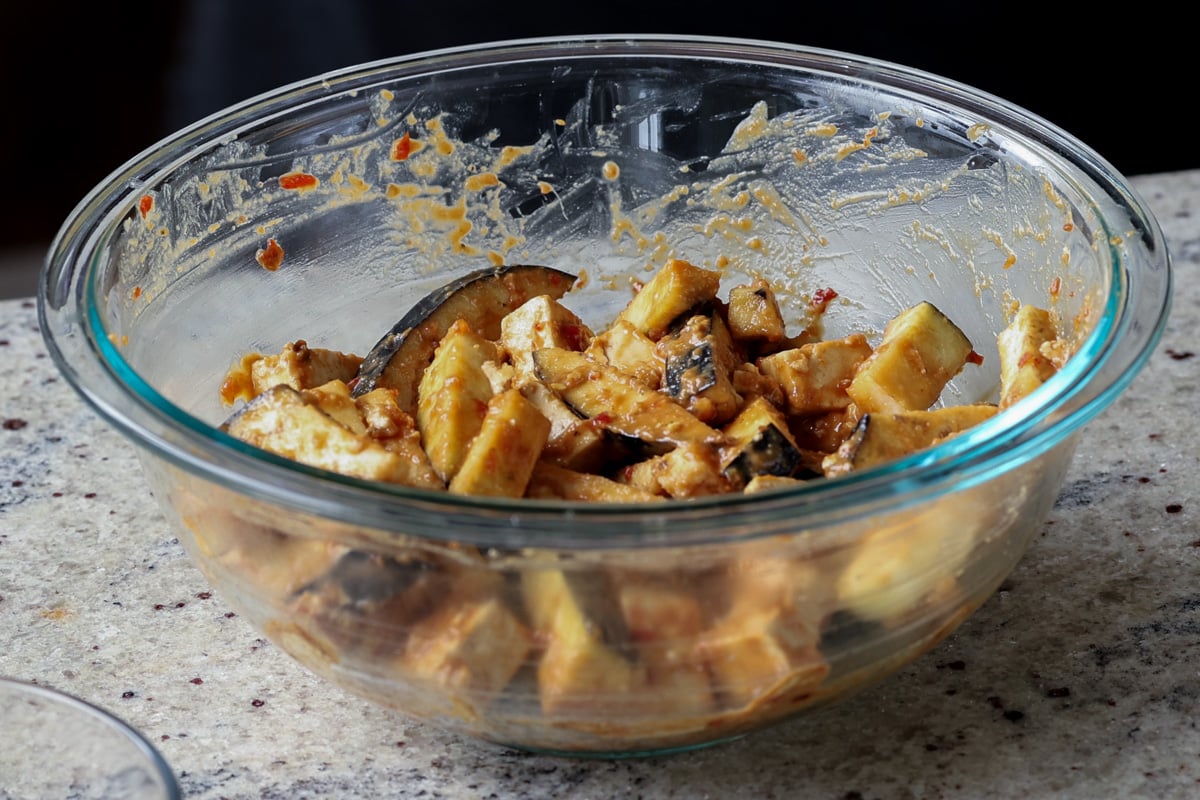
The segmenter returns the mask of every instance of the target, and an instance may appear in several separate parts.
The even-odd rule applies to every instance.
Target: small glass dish
[[[63,691],[0,676],[0,727],[5,741],[0,749],[0,797],[4,800],[48,800],[53,797],[74,800],[178,800],[182,796],[174,774],[162,755],[136,730],[106,710]]]

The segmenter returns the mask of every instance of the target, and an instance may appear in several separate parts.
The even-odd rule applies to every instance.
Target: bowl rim
[[[1060,443],[1109,405],[1139,372],[1165,328],[1172,295],[1171,257],[1157,222],[1127,180],[1080,140],[1032,112],[965,84],[899,64],[840,51],[765,40],[669,34],[604,34],[572,37],[539,37],[472,44],[402,55],[351,66],[279,87],[217,112],[169,136],[114,171],[80,202],[53,240],[38,290],[39,322],[54,361],[79,394],[108,421],[143,448],[181,468],[251,497],[358,525],[408,531],[424,524],[430,539],[543,544],[556,537],[550,532],[567,519],[574,529],[566,540],[579,547],[676,544],[702,539],[729,540],[728,527],[735,522],[749,530],[766,521],[802,511],[811,526],[863,516],[895,502],[908,503],[985,480]],[[1101,316],[1077,352],[1040,393],[1038,402],[1024,402],[935,447],[860,473],[752,495],[738,493],[662,503],[617,504],[460,496],[358,479],[307,466],[247,445],[179,409],[153,390],[125,361],[104,332],[93,258],[113,229],[103,224],[133,207],[140,187],[185,160],[297,102],[319,102],[379,81],[440,69],[531,58],[546,59],[614,55],[754,60],[826,70],[843,76],[885,83],[888,87],[954,101],[959,107],[978,110],[1054,152],[1128,212],[1140,240],[1156,259],[1152,275],[1133,273],[1116,242],[1123,231],[1109,231],[1110,288]],[[79,358],[95,361],[82,368]]]
[[[40,701],[52,706],[64,708],[100,722],[104,727],[120,735],[122,739],[133,746],[145,760],[147,766],[162,786],[164,800],[182,800],[181,789],[173,770],[159,750],[139,731],[114,713],[69,691],[14,677],[0,675],[0,695],[5,694],[31,702]]]

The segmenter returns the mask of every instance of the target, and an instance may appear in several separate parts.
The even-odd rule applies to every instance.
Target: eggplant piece
[[[547,440],[541,459],[567,469],[599,475],[608,475],[622,466],[646,457],[658,451],[658,447],[610,430],[597,419],[580,419],[560,435]]]
[[[515,388],[550,422],[550,431],[541,458],[568,469],[582,472],[599,473],[612,465],[630,457],[630,444],[635,441],[611,432],[594,420],[581,417],[552,390],[535,377],[520,382]]]
[[[300,392],[281,384],[261,394],[232,415],[221,425],[221,429],[244,442],[307,465],[362,479],[386,481],[420,488],[443,489],[443,485],[424,463],[416,463],[403,453],[390,450],[364,433],[358,433],[346,427],[318,405],[320,397],[311,391]]]
[[[393,388],[398,392],[397,400],[402,410],[415,415],[419,377],[432,359],[438,343],[454,322],[463,318],[477,334],[490,340],[499,340],[501,319],[534,297],[546,294],[557,301],[575,284],[576,277],[564,271],[540,265],[504,265],[499,267],[482,269],[463,276],[428,294],[403,316],[374,346],[363,359],[354,383],[354,395],[360,395],[381,386]]]
[[[772,425],[763,428],[739,451],[737,455],[724,469],[725,474],[736,483],[745,484],[758,475],[767,475],[790,477],[801,465],[801,454],[781,428]]]
[[[310,348],[304,339],[286,343],[278,354],[268,355],[253,353],[243,357],[227,374],[222,384],[220,395],[225,405],[231,405],[238,400],[248,401],[278,384],[284,384],[298,391],[314,388],[334,380],[349,382],[357,373],[362,359],[356,355],[320,348]]]
[[[724,431],[735,443],[725,461],[722,472],[738,485],[748,484],[755,476],[766,475],[792,477],[803,463],[800,449],[790,432],[787,421],[783,414],[763,397],[757,397],[748,403]]]
[[[479,695],[492,698],[523,662],[530,648],[529,634],[503,596],[504,582],[498,574],[458,569],[426,554],[398,558],[354,549],[343,555],[328,571],[295,594],[291,608],[302,622],[289,632],[295,644],[318,650],[325,660],[334,662],[367,654],[464,693],[456,701],[471,707]]]
[[[705,337],[699,341],[677,340],[673,343],[680,345],[669,350],[665,360],[664,376],[665,390],[673,398],[684,401],[706,390],[716,387],[718,383],[718,376],[711,342]]]
[[[657,342],[657,351],[664,365],[662,390],[706,424],[719,425],[729,421],[737,414],[742,399],[733,387],[731,376],[738,361],[729,332],[720,314],[710,311],[693,315]]]
[[[835,477],[890,461],[924,449],[991,418],[999,411],[995,404],[979,403],[925,410],[893,413],[874,413],[864,415],[851,433],[835,452],[823,459],[823,470],[826,477]]]
[[[738,341],[751,342],[758,346],[776,346],[785,341],[786,333],[784,320],[774,292],[766,281],[760,279],[751,284],[736,286],[730,291],[727,315],[729,327],[733,337]]]
[[[404,593],[415,586],[419,579],[434,569],[432,562],[416,559],[406,560],[359,550],[349,550],[340,557],[323,576],[302,588],[302,592],[322,592],[332,586],[340,596],[341,605],[360,608],[372,607]]]
[[[598,474],[574,470],[543,459],[534,468],[526,494],[526,498],[619,503],[663,501],[664,497],[645,492],[636,487],[615,481]]]
[[[528,378],[520,380],[514,387],[528,400],[533,404],[550,423],[549,442],[568,434],[575,425],[584,419],[566,404],[559,396],[537,378]]]
[[[585,417],[599,419],[609,430],[650,443],[678,445],[687,442],[722,443],[724,438],[720,432],[704,423],[665,395],[649,389],[610,366],[592,362],[580,353],[551,348],[534,351],[534,362],[538,377],[576,411]]]
[[[722,469],[720,447],[702,442],[683,442],[668,452],[628,466],[618,473],[618,479],[646,492],[665,495],[675,498],[690,498],[730,492],[740,488],[740,483],[736,482]]]

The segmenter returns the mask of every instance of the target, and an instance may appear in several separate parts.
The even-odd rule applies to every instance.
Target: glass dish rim
[[[14,697],[25,697],[42,699],[55,706],[64,707],[80,712],[102,723],[105,727],[118,733],[144,757],[161,783],[166,800],[181,800],[182,795],[178,780],[173,770],[159,749],[154,746],[146,736],[116,714],[69,691],[39,683],[19,679],[15,677],[0,675],[0,691],[12,693]]]
[[[176,407],[148,386],[124,361],[108,339],[96,307],[95,272],[89,259],[85,282],[75,284],[74,300],[82,301],[91,350],[123,395],[140,405],[141,425],[90,391],[51,340],[51,353],[79,391],[129,436],[161,457],[237,492],[349,522],[363,524],[361,513],[345,513],[365,501],[420,514],[477,516],[482,520],[517,516],[530,528],[569,517],[575,524],[626,522],[631,518],[661,518],[688,529],[714,530],[728,514],[783,507],[790,513],[822,506],[843,506],[848,495],[865,505],[912,502],[920,491],[951,491],[965,476],[1031,457],[1059,442],[1106,406],[1136,374],[1163,329],[1170,300],[1169,253],[1166,297],[1150,333],[1119,375],[1088,399],[1087,392],[1124,340],[1129,324],[1130,286],[1124,260],[1110,243],[1108,255],[1110,289],[1098,322],[1069,363],[1030,401],[936,447],[871,470],[830,481],[819,481],[762,495],[722,495],[683,502],[623,504],[462,497],[355,479],[310,467],[250,447]],[[376,80],[389,70],[444,68],[438,62],[464,58],[463,67],[493,59],[518,62],[537,52],[540,59],[562,58],[566,50],[584,56],[679,56],[651,47],[690,48],[689,58],[722,60],[741,56],[827,60],[832,71],[857,78],[856,68],[871,70],[870,82],[883,80],[888,88],[911,92],[919,85],[923,94],[979,104],[995,116],[1009,114],[1035,131],[1045,127],[1073,166],[1132,195],[1119,176],[1081,142],[1029,112],[972,87],[905,66],[837,51],[760,40],[680,35],[614,34],[566,39],[530,38],[448,48],[360,64],[282,87],[223,110],[167,138],[127,164],[127,169],[158,162],[158,176],[170,170],[171,161],[153,162],[154,151],[172,151],[233,121],[240,130],[269,119],[266,109],[293,99],[336,97],[352,89],[338,87],[338,81]],[[109,207],[107,219],[123,216],[136,191]],[[90,200],[101,201],[112,177],[95,189],[72,216],[73,220]],[[39,313],[48,313],[49,276],[39,293]],[[598,544],[622,541],[628,537],[598,533]],[[98,223],[84,252],[97,252]],[[172,440],[177,434],[199,450],[200,456]],[[51,249],[56,252],[69,232],[66,224]],[[1020,132],[1047,147],[1046,139],[1020,127]],[[1152,216],[1148,233],[1162,240]],[[48,341],[54,327],[43,324]],[[150,430],[147,421],[164,427]],[[666,540],[687,539],[682,533]]]

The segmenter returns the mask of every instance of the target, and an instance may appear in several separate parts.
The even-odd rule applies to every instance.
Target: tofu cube
[[[882,340],[868,360],[861,365],[847,389],[848,395],[864,414],[880,411],[893,412],[928,409],[937,401],[946,384],[961,371],[974,352],[971,343],[963,332],[935,306],[928,302],[922,302],[900,313],[886,326]]]
[[[513,613],[497,598],[451,597],[436,611],[417,622],[410,630],[402,661],[406,669],[445,688],[461,693],[457,698],[460,704],[481,711],[497,697],[525,662],[532,645],[529,631]]]
[[[852,402],[847,390],[859,368],[872,354],[871,346],[863,334],[852,334],[844,338],[811,343],[778,352],[759,359],[758,366],[761,372],[777,382],[781,388],[788,415],[808,415],[844,409]]]
[[[540,457],[549,435],[550,423],[518,389],[510,389],[495,396],[488,402],[480,430],[470,443],[461,467],[447,486],[451,493],[482,496],[521,497],[525,492],[534,467]]]
[[[671,259],[648,281],[620,313],[619,318],[628,322],[639,332],[656,341],[665,334],[674,320],[686,312],[716,298],[720,285],[720,273],[698,267],[679,259]]]
[[[1043,346],[1058,339],[1057,330],[1051,314],[1047,310],[1023,304],[1011,322],[997,337],[1001,381],[1000,408],[1008,408],[1031,393],[1056,373],[1057,369],[1053,361],[1043,354]]]
[[[424,447],[435,470],[445,482],[452,480],[463,464],[471,441],[480,430],[493,392],[491,380],[483,364],[498,360],[499,354],[496,345],[474,332],[466,322],[460,320],[452,325],[438,345],[432,361],[422,374],[418,388],[416,419]]]
[[[528,300],[501,320],[500,344],[507,353],[518,376],[525,377],[534,375],[532,353],[536,350],[548,347],[577,351],[585,350],[592,339],[592,332],[576,314],[548,295],[539,295]]]

